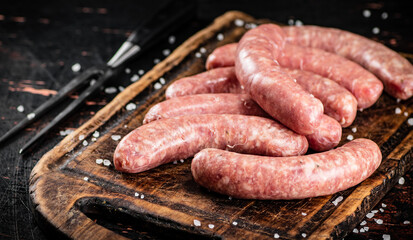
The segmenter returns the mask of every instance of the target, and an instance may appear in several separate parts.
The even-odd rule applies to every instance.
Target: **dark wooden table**
[[[35,148],[33,152],[22,157],[18,153],[18,149],[41,129],[64,107],[64,103],[54,109],[52,113],[47,115],[24,131],[0,146],[0,239],[48,239],[48,232],[43,232],[33,218],[28,195],[28,180],[30,172],[39,159],[69,132],[84,123],[115,96],[121,90],[154,66],[156,62],[163,59],[169,50],[172,50],[187,38],[210,23],[214,18],[228,10],[237,9],[248,13],[257,18],[268,18],[286,24],[313,24],[346,29],[377,40],[396,50],[413,54],[413,18],[411,14],[412,4],[392,1],[373,2],[345,1],[269,1],[257,0],[252,7],[250,1],[215,1],[198,0],[198,17],[174,33],[175,41],[166,38],[158,45],[138,60],[131,63],[130,68],[93,97],[74,114],[60,124]],[[80,71],[94,65],[105,63],[119,46],[138,22],[146,18],[159,4],[159,0],[147,2],[123,1],[110,2],[80,1],[4,2],[0,4],[0,135],[4,133],[63,86],[69,80],[80,73],[75,70],[80,67]],[[393,239],[413,239],[413,172],[411,169],[362,222],[347,239],[385,239],[389,236]],[[74,93],[71,98],[75,98],[78,93]]]

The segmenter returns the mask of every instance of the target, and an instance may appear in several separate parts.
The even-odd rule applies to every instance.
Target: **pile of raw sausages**
[[[332,194],[356,185],[371,175],[380,165],[382,156],[378,145],[369,139],[357,139],[335,149],[341,138],[342,128],[351,125],[356,116],[357,110],[371,107],[380,96],[384,85],[385,91],[396,98],[407,99],[413,94],[413,67],[407,60],[383,45],[352,33],[341,30],[314,26],[282,27],[272,24],[264,24],[245,33],[239,43],[225,45],[214,50],[207,59],[206,72],[180,79],[171,84],[166,91],[167,100],[152,107],[145,116],[144,124],[124,137],[117,147],[114,156],[114,164],[117,170],[133,173],[144,171],[169,162],[194,156],[190,166],[195,182],[213,191],[239,198],[258,199],[297,199]],[[309,147],[321,153],[304,155]]]

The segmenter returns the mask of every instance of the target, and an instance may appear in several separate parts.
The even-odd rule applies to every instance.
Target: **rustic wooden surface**
[[[355,122],[351,127],[344,129],[342,143],[348,141],[347,136],[370,138],[380,145],[383,155],[383,162],[378,171],[360,185],[342,192],[329,196],[292,201],[256,201],[229,199],[228,197],[212,193],[198,186],[192,179],[190,172],[190,159],[180,162],[165,165],[140,174],[126,174],[117,172],[113,168],[97,164],[95,159],[110,159],[117,144],[116,135],[123,136],[140,125],[145,113],[150,106],[162,100],[165,88],[175,79],[202,71],[207,54],[217,46],[237,40],[247,29],[233,25],[236,19],[241,19],[247,23],[258,23],[253,18],[238,12],[230,12],[216,20],[212,25],[193,36],[136,83],[127,88],[90,120],[64,139],[61,143],[43,157],[33,170],[30,180],[30,193],[34,207],[39,219],[70,238],[87,239],[98,236],[104,238],[140,238],[145,239],[160,238],[171,234],[175,236],[189,238],[210,237],[234,239],[247,238],[273,238],[275,233],[282,238],[307,238],[311,239],[344,237],[347,233],[352,231],[386,193],[412,165],[412,152],[413,138],[408,119],[412,117],[412,101],[398,102],[386,94],[371,108],[359,113]],[[162,76],[167,82],[159,91],[154,87]],[[129,111],[124,108],[129,102],[137,105],[136,111]],[[208,51],[199,58],[194,55],[202,46]],[[224,40],[218,41],[216,36],[220,33],[224,34]],[[94,131],[100,132],[96,141],[92,140]],[[402,114],[395,114],[395,108],[400,108]],[[195,221],[200,221],[201,226],[196,226]],[[358,129],[353,133],[352,128]],[[155,231],[160,228],[164,231]]]
[[[122,88],[132,83],[135,75],[142,76],[141,69],[145,72],[152,68],[157,60],[165,58],[164,49],[172,50],[194,33],[212,22],[214,18],[231,9],[238,9],[258,18],[268,18],[284,24],[312,24],[345,29],[379,41],[393,49],[403,52],[413,52],[413,24],[411,12],[412,4],[408,1],[374,0],[360,1],[352,0],[304,1],[299,0],[281,1],[257,0],[253,2],[246,0],[196,0],[198,4],[197,17],[172,34],[176,37],[175,43],[170,43],[167,38],[141,58],[128,65],[130,72],[126,71],[104,89],[92,97],[71,116],[61,123],[43,139],[39,145],[24,157],[18,154],[19,148],[45,126],[68,102],[65,102],[21,133],[0,146],[0,239],[56,239],[49,230],[45,230],[39,221],[35,221],[33,213],[30,207],[28,181],[31,170],[43,155],[61,141],[67,133],[82,125],[107,103],[111,101]],[[70,79],[79,74],[70,68],[78,62],[83,70],[91,66],[104,63],[114,52],[135,26],[139,22],[155,11],[161,0],[141,1],[95,1],[85,0],[63,1],[23,1],[4,1],[0,3],[0,132],[2,135],[33,109],[48,99],[48,95],[58,90]],[[373,209],[379,211],[371,218],[365,217],[366,224],[357,226],[358,233],[350,233],[345,239],[382,239],[387,236],[393,239],[413,239],[413,203],[412,182],[413,168],[404,177],[405,181],[395,185]],[[145,232],[145,228],[138,228],[145,222],[141,221],[132,226],[130,219],[116,223],[114,227],[120,232],[133,228]],[[114,87],[118,90],[115,93],[105,91]],[[164,237],[152,232],[152,236]],[[22,112],[17,109],[24,107]],[[76,97],[78,92],[70,97]]]

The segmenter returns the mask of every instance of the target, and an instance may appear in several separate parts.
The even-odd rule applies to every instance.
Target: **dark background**
[[[105,63],[126,38],[136,25],[155,11],[160,4],[160,0],[136,1],[124,1],[6,1],[0,2],[0,134],[3,134],[48,98],[51,91],[58,90],[69,80],[80,73],[72,72],[72,66],[78,62],[83,70],[91,66]],[[286,1],[198,0],[197,18],[180,27],[174,34],[177,42],[170,44],[167,38],[139,59],[130,64],[130,73],[124,73],[106,87],[116,87],[117,92],[130,84],[132,76],[140,70],[147,71],[153,67],[155,59],[165,59],[163,49],[172,50],[194,33],[211,23],[213,19],[228,10],[241,10],[257,18],[268,18],[284,24],[299,22],[345,29],[382,42],[391,48],[401,52],[413,53],[413,4],[406,1],[306,1],[290,0]],[[39,228],[32,215],[28,192],[28,181],[31,170],[42,156],[64,137],[62,131],[74,129],[84,123],[117,94],[101,92],[92,97],[88,102],[51,132],[31,153],[23,157],[18,154],[18,149],[51,120],[64,107],[64,103],[55,108],[53,113],[47,115],[9,141],[0,145],[0,239],[46,239],[48,235]],[[411,170],[404,176],[405,184],[397,184],[374,209],[378,211],[373,218],[366,218],[366,225],[357,228],[370,227],[367,232],[350,234],[347,239],[383,239],[383,234],[389,234],[392,239],[413,239],[413,171]],[[24,113],[17,110],[19,105],[24,106]],[[365,9],[371,13],[369,17],[364,16]],[[373,33],[373,28],[378,28],[380,33]],[[378,219],[384,220],[382,224],[377,223]]]

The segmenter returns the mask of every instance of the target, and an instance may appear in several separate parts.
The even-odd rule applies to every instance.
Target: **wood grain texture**
[[[126,89],[91,119],[67,137],[53,149],[43,156],[32,172],[30,179],[30,191],[32,203],[39,219],[67,237],[77,239],[103,238],[108,239],[116,238],[155,239],[172,235],[178,238],[198,239],[203,238],[247,239],[273,238],[276,233],[282,238],[307,238],[314,239],[343,237],[356,226],[367,213],[412,165],[412,148],[413,143],[412,128],[406,121],[413,113],[412,100],[400,102],[384,94],[373,107],[359,113],[353,125],[343,130],[343,137],[341,144],[345,143],[348,135],[370,138],[380,145],[383,155],[383,162],[379,169],[368,179],[357,186],[330,196],[288,201],[257,201],[232,199],[203,189],[192,180],[190,169],[190,159],[169,164],[138,174],[128,174],[117,172],[111,167],[97,164],[96,159],[112,159],[113,152],[118,142],[112,138],[113,134],[123,136],[140,125],[147,110],[153,105],[163,100],[165,88],[175,79],[203,71],[206,55],[218,46],[238,40],[247,29],[234,25],[235,19],[241,19],[247,23],[261,23],[265,20],[256,20],[249,16],[239,12],[229,12],[214,21],[210,26],[194,35],[179,47],[167,58],[156,66],[138,81]],[[162,77],[168,82],[158,90],[153,86]],[[138,108],[130,112],[124,108],[129,103],[135,103]],[[95,141],[91,141],[93,131],[99,131],[100,137]],[[198,57],[199,47],[204,47],[207,52]],[[225,35],[222,41],[217,40],[218,33]],[[400,108],[403,114],[395,114],[395,108]],[[84,135],[88,145],[84,146],[81,140]],[[196,227],[194,220],[200,221],[201,225]],[[357,132],[351,132],[353,127],[357,127]],[[168,235],[162,235],[160,228]],[[337,201],[340,196],[343,200]]]

